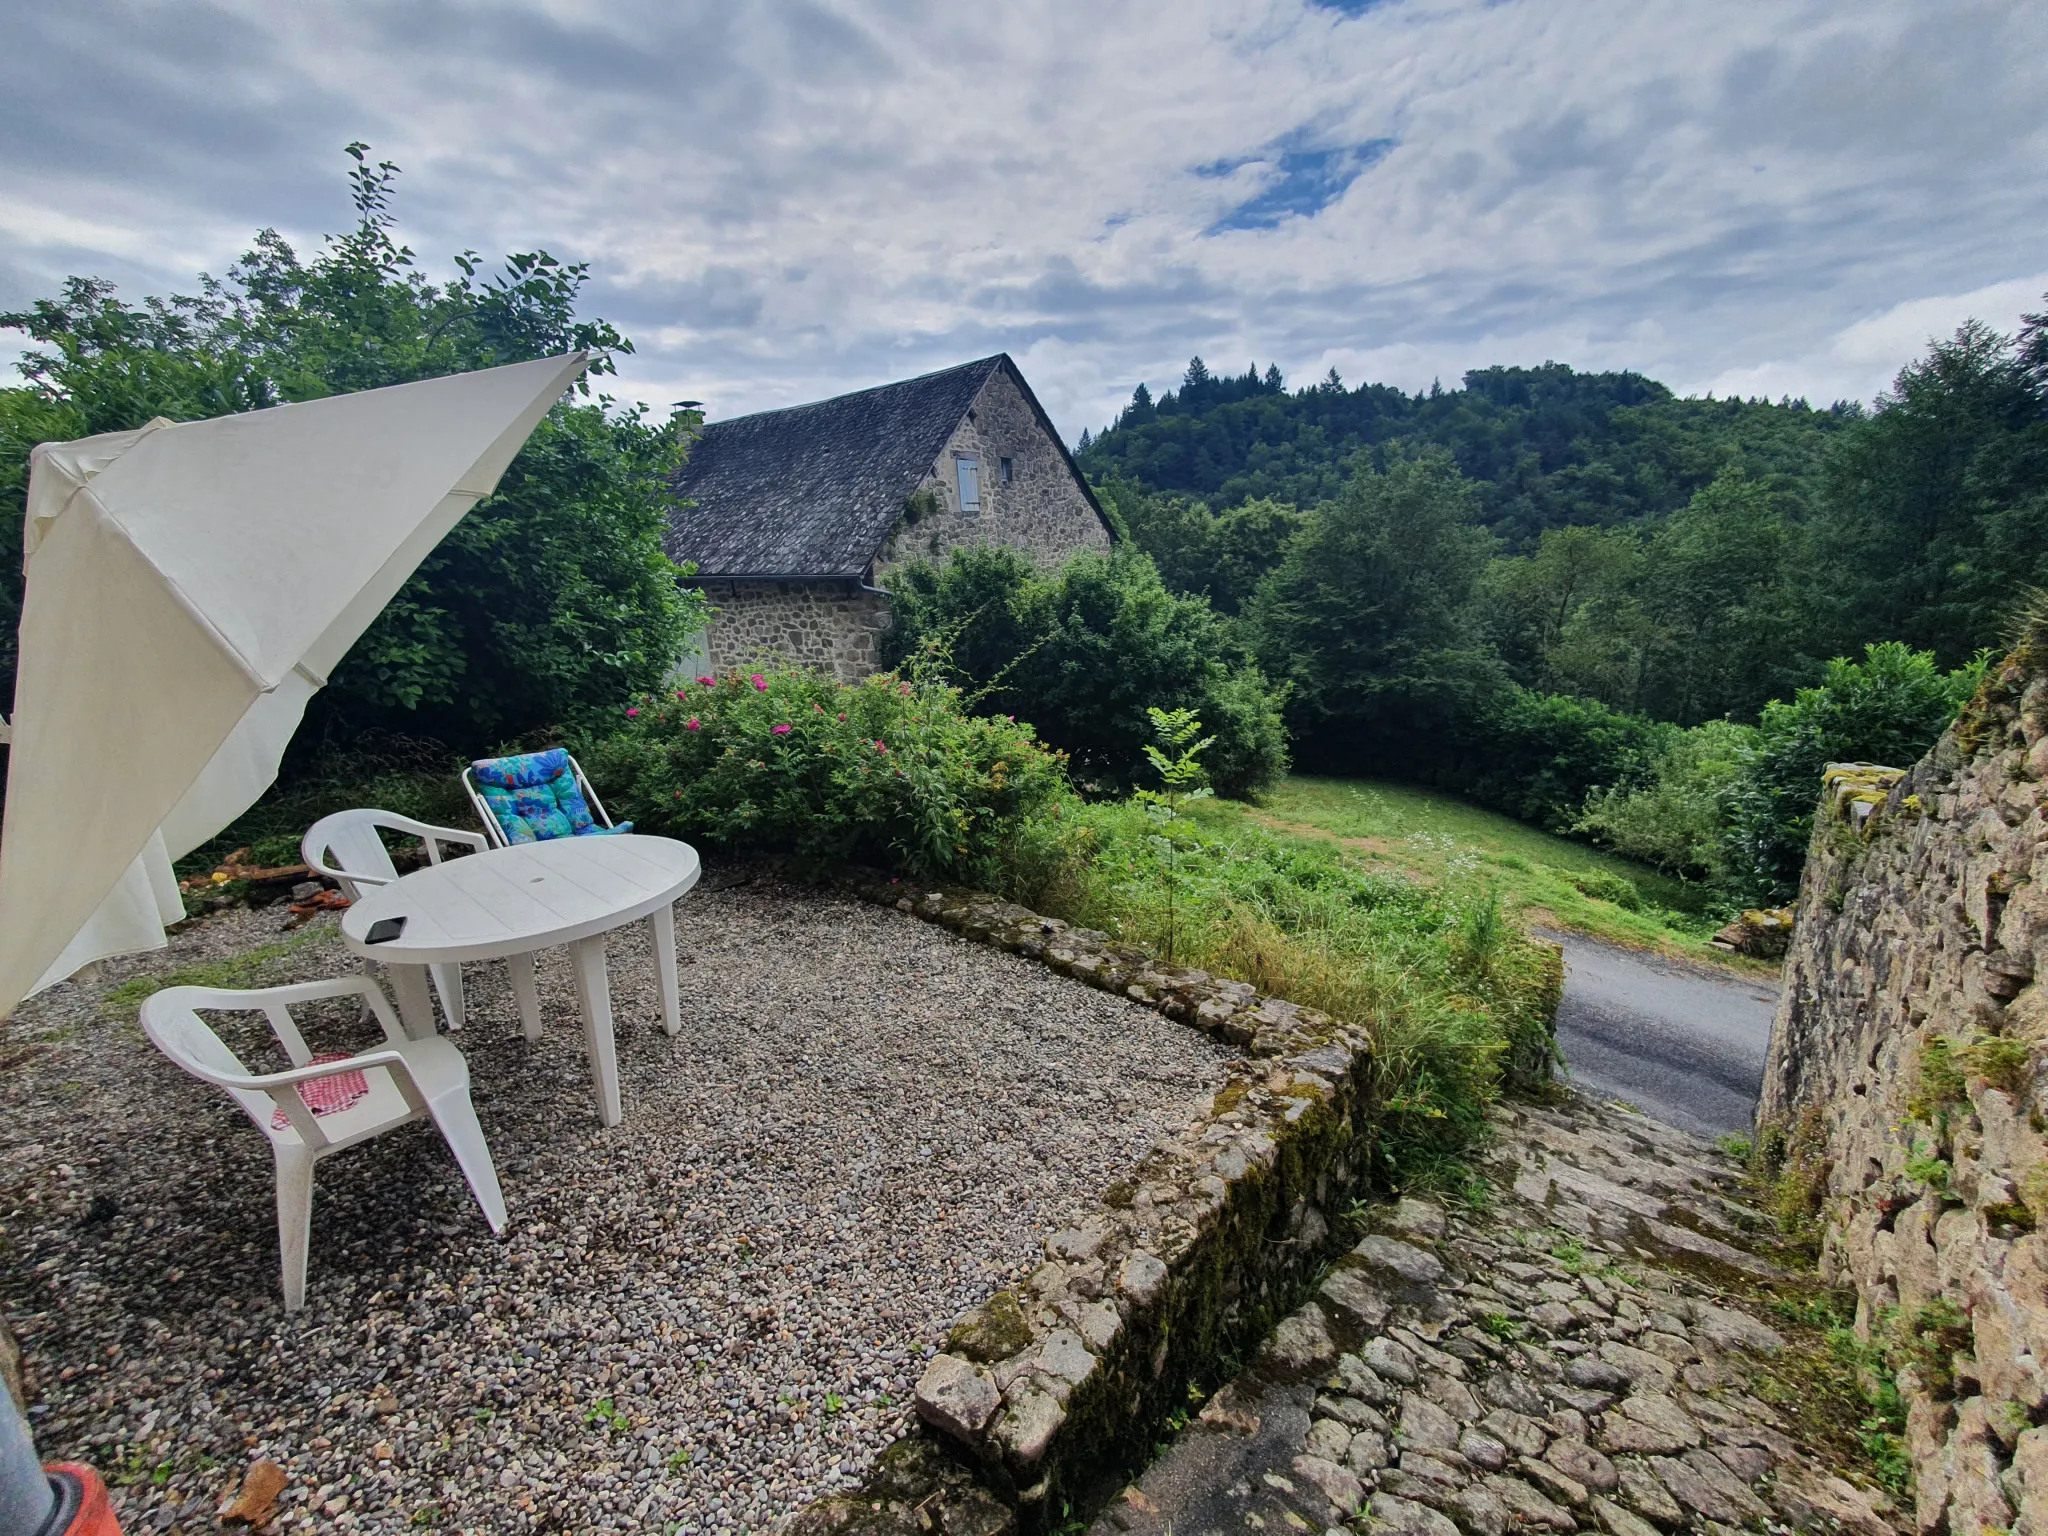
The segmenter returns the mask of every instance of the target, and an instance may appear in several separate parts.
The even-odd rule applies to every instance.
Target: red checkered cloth
[[[300,1083],[298,1092],[315,1117],[345,1111],[369,1093],[365,1075],[360,1069]],[[309,1064],[321,1064],[349,1060],[345,1053],[325,1053],[312,1056]],[[287,1129],[290,1123],[284,1110],[280,1108],[273,1111],[272,1128]]]

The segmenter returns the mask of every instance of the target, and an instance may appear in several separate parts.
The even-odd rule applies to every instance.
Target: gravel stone
[[[1313,1302],[1280,1323],[1267,1343],[1265,1354],[1272,1363],[1287,1371],[1306,1371],[1333,1361],[1339,1352],[1329,1333],[1323,1313]]]
[[[1508,1449],[1502,1441],[1474,1429],[1467,1429],[1460,1436],[1457,1447],[1458,1452],[1474,1465],[1488,1471],[1499,1471],[1507,1465]]]
[[[536,957],[546,1035],[524,1041],[502,964],[465,966],[469,1019],[459,1044],[511,1214],[505,1238],[493,1240],[432,1128],[408,1126],[321,1164],[306,1310],[281,1312],[269,1149],[225,1094],[185,1076],[102,1008],[107,988],[279,942],[280,911],[237,909],[194,922],[163,951],[106,962],[97,978],[59,984],[16,1010],[0,1104],[0,1297],[24,1344],[46,1457],[171,1465],[165,1482],[127,1482],[113,1494],[124,1529],[157,1530],[216,1506],[229,1469],[274,1459],[290,1477],[273,1530],[296,1535],[342,1498],[349,1530],[399,1532],[421,1510],[436,1529],[761,1530],[817,1495],[853,1486],[880,1449],[912,1426],[914,1389],[954,1318],[1030,1273],[1047,1238],[1098,1211],[1102,1193],[1222,1083],[1225,1050],[1182,1024],[895,911],[718,868],[676,908],[685,1026],[664,1035],[644,924],[608,938],[625,1123],[598,1126],[566,951]],[[265,985],[356,971],[323,915],[245,984]],[[303,1014],[315,1049],[353,1050],[376,1038],[346,1007],[324,1003]],[[260,1018],[222,1029],[259,1070],[284,1064]],[[1031,1396],[1019,1443],[1058,1423],[1058,1404]]]
[[[1320,1292],[1322,1299],[1341,1315],[1365,1330],[1376,1330],[1384,1325],[1391,1309],[1389,1301],[1361,1269],[1347,1267],[1334,1270],[1325,1281]]]
[[[1479,1428],[1518,1454],[1537,1455],[1543,1451],[1548,1436],[1542,1424],[1532,1418],[1507,1409],[1496,1409],[1481,1420]]]
[[[1506,1476],[1489,1476],[1485,1485],[1496,1494],[1508,1509],[1514,1522],[1524,1528],[1534,1527],[1569,1533],[1576,1530],[1576,1520],[1544,1494],[1519,1479]]]

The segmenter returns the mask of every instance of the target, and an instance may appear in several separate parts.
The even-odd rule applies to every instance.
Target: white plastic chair
[[[276,1205],[286,1312],[299,1311],[304,1299],[315,1164],[322,1158],[412,1120],[429,1115],[444,1137],[494,1234],[502,1232],[506,1214],[498,1178],[469,1096],[466,1061],[446,1037],[409,1039],[383,991],[371,978],[356,976],[257,990],[173,987],[154,994],[142,1004],[141,1024],[151,1040],[183,1070],[228,1092],[270,1141],[276,1166]],[[289,1011],[290,1004],[359,994],[382,1025],[387,1044],[346,1058],[315,1060]],[[197,1010],[263,1011],[294,1067],[287,1071],[253,1075],[199,1015]],[[314,1098],[334,1105],[316,1114],[300,1087],[360,1072],[362,1094],[344,1105],[354,1079]]]
[[[420,838],[431,864],[442,862],[441,842],[453,843],[481,852],[489,846],[484,836],[474,832],[435,826],[377,809],[349,809],[322,818],[303,836],[301,848],[303,860],[312,871],[336,882],[350,902],[359,898],[361,887],[393,883],[400,877],[378,830],[387,829]],[[460,965],[449,963],[429,967],[450,1030],[463,1028],[465,1001]],[[365,970],[370,972],[373,962],[366,962]]]

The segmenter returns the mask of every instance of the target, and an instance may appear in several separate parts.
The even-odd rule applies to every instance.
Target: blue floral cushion
[[[631,822],[610,829],[595,823],[565,749],[472,762],[472,770],[482,797],[512,845],[572,836],[611,835],[631,832]]]

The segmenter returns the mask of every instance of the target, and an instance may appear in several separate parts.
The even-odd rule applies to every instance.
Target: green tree
[[[1485,575],[1486,610],[1493,640],[1518,681],[1535,688],[1575,693],[1626,710],[1637,707],[1646,657],[1655,640],[1635,594],[1644,569],[1642,540],[1634,530],[1577,526],[1546,529],[1531,555],[1495,559]]]
[[[1294,507],[1264,499],[1251,500],[1217,515],[1196,499],[1150,494],[1130,478],[1118,476],[1095,489],[1121,530],[1151,556],[1166,587],[1181,594],[1206,596],[1217,611],[1235,616],[1269,570],[1278,564],[1286,542],[1306,519]]]
[[[2019,338],[2008,338],[1972,320],[1901,372],[1872,415],[1842,435],[1828,464],[1823,496],[1821,569],[1828,574],[1835,633],[1846,642],[1885,637],[1932,651],[1944,666],[1955,666],[1997,638],[2000,621],[2022,588],[2048,581],[2048,384],[2029,359],[2041,347],[2042,317],[2034,317]]]
[[[511,255],[498,274],[482,278],[474,252],[457,256],[454,280],[432,282],[394,236],[390,204],[397,168],[349,145],[357,226],[305,261],[269,229],[223,278],[202,277],[199,294],[124,304],[105,281],[73,277],[58,295],[0,319],[34,343],[21,365],[25,386],[0,392],[0,508],[18,541],[29,450],[39,441],[135,427],[155,416],[192,419],[589,349],[593,374],[604,375],[631,345],[608,324],[575,315],[587,271],[541,252]],[[660,678],[702,616],[702,599],[683,592],[660,547],[665,490],[694,417],[682,412],[663,425],[590,399],[557,404],[503,478],[499,493],[467,515],[357,643],[309,711],[297,749],[376,724],[479,749],[543,725],[593,718]],[[19,614],[19,571],[9,564],[0,582],[7,619]],[[11,698],[13,653],[0,684]]]
[[[1640,603],[1655,632],[1642,696],[1637,705],[1655,717],[1687,724],[1728,714],[1751,715],[1787,680],[1812,673],[1798,662],[1800,619],[1795,585],[1801,574],[1800,546],[1779,515],[1765,486],[1737,470],[1728,470],[1656,526],[1648,538],[1639,586]]]
[[[1474,523],[1477,499],[1447,453],[1432,449],[1353,476],[1338,499],[1315,510],[1247,606],[1245,616],[1261,665],[1291,686],[1290,717],[1298,739],[1324,764],[1393,765],[1412,754],[1414,739],[1478,716],[1485,699],[1503,680],[1502,669],[1482,636],[1474,601],[1494,540]]]

